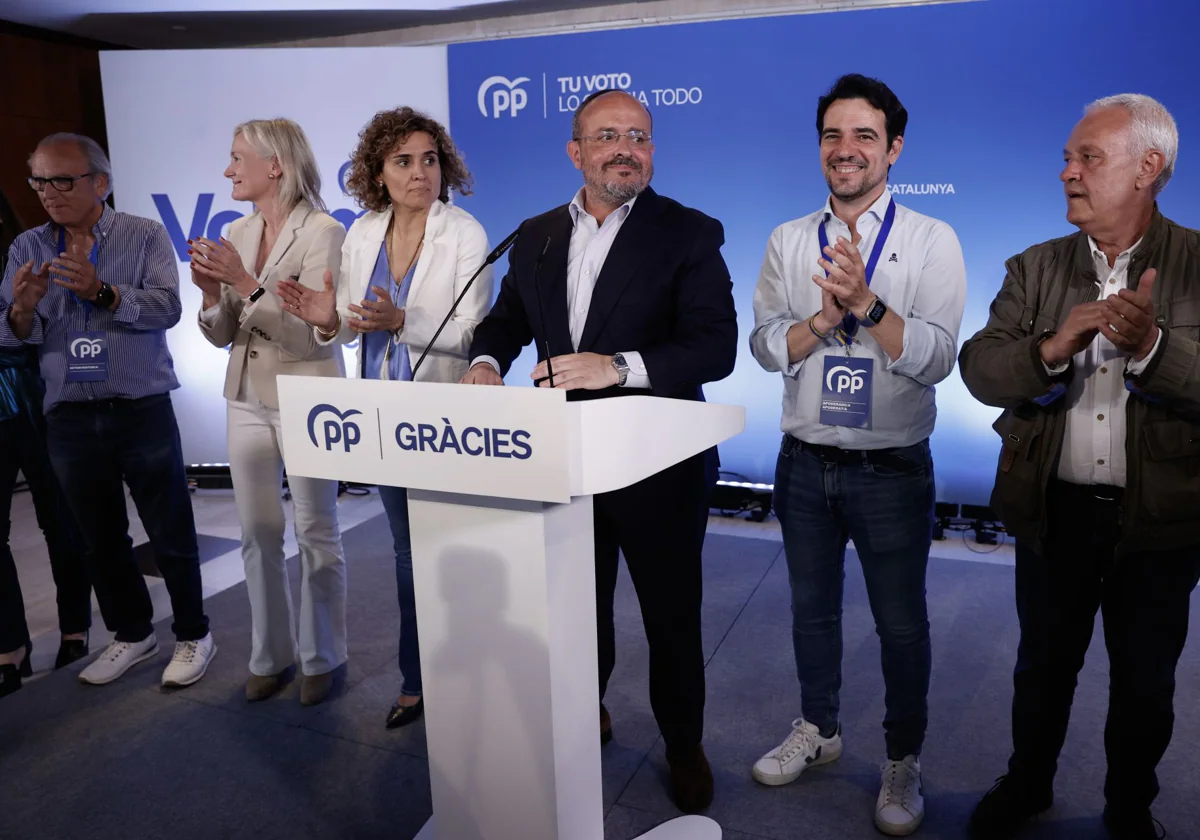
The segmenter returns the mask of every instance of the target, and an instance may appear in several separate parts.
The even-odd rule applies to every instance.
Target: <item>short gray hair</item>
[[[106,190],[101,200],[107,200],[112,193],[113,184],[111,163],[106,153],[97,141],[84,135],[64,132],[48,135],[39,142],[35,150],[62,143],[75,143],[87,159],[89,172],[93,175],[104,175],[106,179]],[[31,154],[29,162],[33,159]]]
[[[282,173],[279,180],[279,197],[282,204],[290,211],[303,199],[319,211],[326,212],[326,206],[321,197],[321,176],[310,144],[302,128],[292,120],[283,118],[252,120],[238,125],[234,131],[234,137],[241,134],[255,151],[265,159],[274,157]]]
[[[1179,138],[1176,123],[1169,111],[1159,102],[1151,97],[1140,94],[1119,94],[1095,100],[1085,108],[1085,115],[1104,108],[1119,107],[1126,109],[1131,115],[1132,154],[1139,158],[1152,150],[1160,152],[1164,158],[1164,166],[1153,186],[1153,193],[1156,197],[1165,187],[1172,176],[1177,158]]]

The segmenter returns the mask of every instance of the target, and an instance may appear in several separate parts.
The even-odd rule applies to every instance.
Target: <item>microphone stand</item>
[[[551,237],[548,236],[542,250],[539,254],[535,264],[535,269],[533,278],[539,327],[543,335],[543,347],[545,354],[548,376],[550,387],[554,388],[554,376],[552,366],[550,348],[543,315],[539,281],[539,274],[542,262],[551,244]]]
[[[519,227],[502,241],[488,256],[483,263],[470,278],[429,342],[426,346],[412,369],[412,377],[415,382],[416,374],[426,356],[454,314],[474,282],[484,269],[495,263],[513,244],[516,240],[520,231]]]

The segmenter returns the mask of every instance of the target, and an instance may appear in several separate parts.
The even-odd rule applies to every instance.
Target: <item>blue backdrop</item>
[[[1200,13],[1195,0],[988,0],[926,7],[869,10],[644,28],[451,46],[448,58],[452,131],[476,179],[476,194],[461,201],[497,242],[524,219],[568,201],[582,181],[565,154],[573,106],[594,87],[622,87],[644,97],[654,117],[657,190],[722,220],[726,231],[724,254],[734,278],[741,348],[734,375],[705,389],[711,400],[747,406],[747,432],[720,447],[724,468],[770,483],[778,447],[781,380],[757,367],[746,342],[753,324],[752,295],[767,240],[775,225],[818,209],[828,195],[819,164],[815,117],[816,100],[840,74],[856,71],[886,80],[910,112],[905,148],[890,176],[898,202],[953,224],[964,248],[968,273],[968,300],[959,343],[980,328],[1002,279],[1004,259],[1035,243],[1069,233],[1060,181],[1061,149],[1084,103],[1120,91],[1147,93],[1172,110],[1183,138],[1178,171],[1160,201],[1164,213],[1187,225],[1200,226],[1200,175],[1191,152],[1200,146],[1194,82],[1200,63],[1194,40]],[[940,500],[986,504],[999,443],[989,426],[999,412],[974,402],[955,371],[938,389],[939,419],[933,441]],[[507,381],[523,385],[534,360],[531,348],[514,367]]]

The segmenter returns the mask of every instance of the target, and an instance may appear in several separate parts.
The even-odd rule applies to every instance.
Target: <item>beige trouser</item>
[[[242,550],[252,618],[252,647],[249,668],[253,675],[275,675],[295,663],[297,652],[292,600],[284,554],[285,517],[281,498],[283,466],[280,412],[263,406],[255,396],[248,377],[243,378],[242,400],[228,402],[227,427],[230,468],[242,534]],[[289,475],[301,575],[298,653],[304,675],[320,675],[333,670],[347,660],[346,607],[346,570],[337,517],[337,482]]]

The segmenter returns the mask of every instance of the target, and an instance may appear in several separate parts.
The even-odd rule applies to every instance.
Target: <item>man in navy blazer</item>
[[[568,389],[568,400],[640,395],[703,400],[702,384],[725,378],[735,367],[737,324],[729,272],[719,250],[724,241],[721,223],[650,190],[654,152],[651,115],[634,97],[617,90],[590,95],[576,110],[567,151],[585,183],[570,203],[523,222],[497,302],[475,332],[465,384],[499,385],[523,347],[536,340],[539,363],[529,375],[543,387]],[[613,606],[619,551],[623,553],[639,599],[650,650],[650,693],[653,710],[666,744],[674,800],[684,813],[705,810],[712,800],[712,773],[703,750],[704,663],[701,640],[701,551],[706,528],[709,490],[715,477],[715,452],[699,454],[625,489],[595,496],[594,506],[600,696],[602,701],[615,661]],[[613,737],[608,712],[601,704],[601,742]]]

